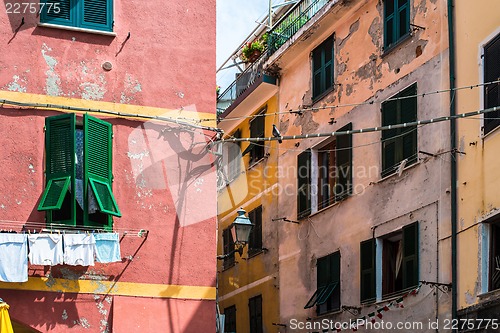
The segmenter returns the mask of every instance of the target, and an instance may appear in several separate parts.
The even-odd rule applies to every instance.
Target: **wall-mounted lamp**
[[[245,217],[246,211],[241,208],[237,211],[238,215],[233,222],[230,228],[235,247],[232,251],[223,255],[217,256],[217,260],[218,259],[222,260],[230,256],[236,252],[238,252],[241,258],[244,246],[248,243],[251,231],[254,225],[246,215]]]

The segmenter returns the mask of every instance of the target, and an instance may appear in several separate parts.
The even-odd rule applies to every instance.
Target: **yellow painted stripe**
[[[215,114],[198,112],[195,111],[195,106],[186,107],[182,110],[161,108],[145,106],[124,104],[108,102],[88,100],[73,98],[43,95],[39,94],[32,94],[8,91],[0,91],[0,99],[10,100],[18,102],[46,104],[53,104],[73,107],[104,110],[109,111],[151,116],[159,116],[192,122],[202,119],[211,119],[201,123],[202,125],[216,127],[216,118]],[[66,112],[70,112],[67,110],[60,110]]]
[[[144,297],[183,299],[210,300],[215,300],[216,294],[216,287],[202,286],[173,285],[124,282],[119,282],[88,280],[78,280],[58,279],[43,277],[30,277],[27,282],[19,283],[14,283],[0,282],[0,289],[36,291],[76,293],[91,294],[97,294]]]

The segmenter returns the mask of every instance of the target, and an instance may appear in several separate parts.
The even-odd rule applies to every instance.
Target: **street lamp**
[[[245,216],[246,212],[242,207],[237,211],[238,215],[232,223],[230,228],[232,237],[234,241],[235,249],[224,255],[217,256],[217,259],[224,259],[236,252],[238,252],[241,258],[244,246],[248,243],[251,231],[254,225],[252,223],[249,218]]]

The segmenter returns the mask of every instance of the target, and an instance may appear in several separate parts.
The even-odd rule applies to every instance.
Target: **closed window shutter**
[[[44,3],[40,15],[40,20],[42,23],[61,24],[59,25],[76,26],[76,12],[74,9],[76,8],[78,0],[46,0],[44,1],[40,1],[40,3]]]
[[[360,244],[361,282],[361,292],[360,290],[361,297],[361,301],[367,301],[374,300],[376,296],[375,287],[375,239],[370,239],[365,241]]]
[[[500,80],[500,34],[495,39],[486,45],[484,49],[484,79],[485,83]],[[491,108],[500,105],[500,83],[486,84],[484,90],[485,95],[484,98],[485,103],[484,108]],[[487,112],[484,117],[484,132],[485,134],[500,125],[500,111]]]
[[[112,31],[112,0],[80,0],[81,5],[80,6],[80,17],[81,27],[91,29],[103,30],[108,31]]]
[[[352,134],[347,135],[342,135],[337,137],[336,166],[337,170],[336,171],[338,176],[337,187],[335,190],[336,201],[341,200],[352,193]],[[352,123],[350,123],[345,126],[339,129],[338,131],[348,131],[352,130]]]
[[[100,209],[104,213],[120,217],[121,214],[111,189],[112,177],[112,129],[111,124],[86,114],[84,116],[84,129],[85,133],[84,152],[85,165],[84,176],[84,196],[88,197],[89,186],[92,189]]]
[[[46,175],[46,185],[38,210],[52,211],[61,209],[64,200],[69,190],[73,200],[70,201],[70,217],[75,216],[74,191],[70,190],[75,188],[75,131],[76,118],[74,114],[65,114],[57,116],[45,118]],[[50,211],[47,216],[49,223],[54,222]],[[71,218],[67,221],[56,221],[63,223],[74,223],[74,218]]]
[[[297,216],[299,219],[309,215],[311,211],[311,199],[310,195],[311,173],[311,150],[307,150],[298,155],[297,162],[297,182],[298,180],[297,189]]]
[[[407,226],[403,227],[403,288],[409,288],[418,285],[419,279],[419,259],[419,245],[418,222],[416,222]]]

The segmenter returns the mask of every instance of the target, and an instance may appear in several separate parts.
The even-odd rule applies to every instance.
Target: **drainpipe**
[[[450,122],[450,149],[452,150],[451,167],[451,244],[452,278],[452,288],[451,292],[452,296],[452,319],[457,319],[457,169],[456,152],[453,151],[456,147],[456,121],[453,117]],[[456,112],[456,107],[454,90],[455,86],[455,47],[454,24],[454,9],[453,0],[447,0],[448,10],[448,27],[449,49],[449,57],[450,95],[450,116],[455,116]],[[457,331],[455,328],[453,332]]]

